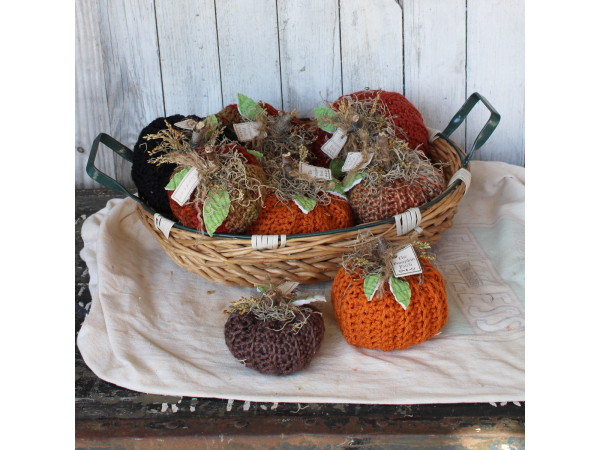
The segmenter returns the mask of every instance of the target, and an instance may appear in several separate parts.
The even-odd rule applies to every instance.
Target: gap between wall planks
[[[375,0],[368,2],[354,0],[179,0],[176,8],[167,0],[76,0],[76,188],[100,187],[85,174],[85,166],[93,138],[100,132],[107,132],[132,149],[140,130],[155,117],[180,113],[204,116],[236,101],[236,94],[240,92],[287,110],[298,108],[301,116],[309,116],[314,107],[323,105],[321,98],[331,101],[367,86],[404,93],[422,113],[428,126],[442,130],[470,93],[477,91],[486,96],[502,115],[500,126],[475,158],[524,165],[524,45],[523,0],[403,0]],[[101,148],[97,161],[98,167],[128,187],[132,187],[129,163]],[[478,106],[463,126],[452,137],[460,144],[470,146],[489,115],[484,107]]]

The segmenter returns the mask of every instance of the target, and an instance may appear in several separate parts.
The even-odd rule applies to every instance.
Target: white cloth
[[[176,266],[135,216],[133,200],[110,200],[105,208],[87,219],[81,232],[86,245],[80,254],[89,266],[92,307],[78,335],[78,345],[85,362],[96,375],[105,380],[133,390],[155,394],[232,399],[267,402],[315,402],[399,404],[518,401],[524,398],[524,169],[502,163],[473,161],[473,185],[461,202],[453,225],[435,247],[438,267],[445,277],[449,302],[449,319],[441,334],[421,344],[402,351],[383,352],[350,346],[342,336],[329,303],[331,282],[300,286],[300,293],[324,294],[329,302],[317,304],[324,314],[326,332],[322,347],[305,370],[283,377],[263,375],[240,364],[226,348],[223,331],[227,316],[222,313],[232,301],[256,292],[250,288],[226,287],[209,282]]]

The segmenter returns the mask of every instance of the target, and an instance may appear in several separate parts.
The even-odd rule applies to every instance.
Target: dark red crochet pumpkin
[[[262,207],[262,201],[258,199],[260,193],[256,190],[245,189],[240,186],[239,189],[243,191],[246,201],[242,203],[236,200],[232,200],[228,216],[223,222],[215,231],[215,233],[237,234],[244,233],[249,226],[257,219]],[[255,156],[247,152],[245,148],[234,143],[218,147],[217,153],[238,152],[246,162],[246,172],[248,179],[256,179],[256,185],[266,185],[267,182],[266,177]],[[174,216],[180,223],[189,228],[206,230],[204,223],[201,228],[197,216],[198,211],[192,202],[195,197],[195,190],[190,196],[189,202],[181,206],[171,198],[174,191],[167,191],[170,203],[170,206]],[[199,208],[202,209],[203,205],[199,204]],[[203,152],[204,148],[197,150]]]

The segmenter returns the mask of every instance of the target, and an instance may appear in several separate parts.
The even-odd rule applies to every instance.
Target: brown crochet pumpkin
[[[330,204],[324,206],[318,204],[308,214],[304,214],[292,200],[286,203],[280,202],[275,195],[270,195],[266,198],[264,206],[258,218],[249,228],[248,234],[257,235],[285,235],[311,233],[349,227],[353,226],[353,214],[347,201],[332,195]]]
[[[414,275],[407,278],[411,291],[410,303],[406,309],[396,301],[387,284],[383,296],[379,297],[376,293],[369,303],[364,292],[362,279],[352,277],[341,268],[335,278],[332,286],[331,297],[336,319],[347,342],[355,346],[386,351],[395,349],[400,350],[421,343],[437,334],[446,323],[448,316],[448,306],[444,281],[440,273],[426,259],[420,259],[423,272],[423,282],[419,286],[419,275]]]
[[[235,200],[232,201],[228,215],[221,225],[214,232],[219,233],[235,234],[244,233],[247,229],[256,219],[261,211],[262,204],[260,200],[256,200],[258,197],[258,191],[252,191],[244,188],[245,198],[251,199],[256,201],[249,201],[243,204]],[[188,203],[181,206],[171,198],[174,191],[167,191],[171,209],[175,218],[179,220],[180,223],[189,228],[206,230],[204,223],[201,228],[198,220],[196,207],[192,202],[195,197],[195,190],[190,196]],[[249,153],[242,147],[236,144],[229,144],[219,147],[217,153],[238,152],[247,163],[245,167],[248,179],[255,179],[257,184],[265,185],[267,182],[266,177],[255,156]],[[199,208],[202,209],[203,205],[199,203]],[[205,149],[199,149],[199,153]],[[173,172],[173,176],[179,171]]]
[[[290,329],[299,319],[295,319],[291,322],[284,325],[280,321],[270,320],[264,321],[260,320],[252,313],[240,314],[236,312],[230,315],[225,326],[225,338],[227,346],[235,358],[244,363],[246,367],[254,369],[263,374],[282,375],[287,375],[300,370],[307,366],[321,345],[324,335],[324,322],[321,315],[316,308],[308,305],[302,307],[304,314],[309,314],[307,321],[296,334]]]
[[[421,206],[441,194],[446,184],[442,172],[438,170],[432,170],[431,167],[423,166],[418,169],[417,175],[410,184],[406,180],[399,179],[383,185],[378,189],[372,189],[361,182],[347,192],[348,200],[353,212],[356,223],[360,224],[383,220],[403,212],[410,208]]]

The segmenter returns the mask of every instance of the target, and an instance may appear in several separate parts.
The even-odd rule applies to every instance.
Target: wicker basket
[[[406,242],[418,236],[434,244],[441,237],[441,233],[452,226],[452,219],[467,187],[463,179],[453,180],[444,192],[428,203],[420,207],[421,221],[418,227],[399,237],[395,218],[339,230],[308,234],[285,236],[285,246],[264,250],[255,250],[251,236],[237,236],[218,234],[210,237],[204,233],[175,224],[167,238],[155,226],[155,212],[137,197],[132,195],[114,180],[101,172],[93,165],[99,143],[103,143],[128,161],[132,161],[133,152],[106,134],[100,134],[93,143],[86,171],[94,180],[115,191],[129,196],[137,202],[136,212],[141,221],[175,263],[207,280],[229,286],[246,286],[253,287],[269,281],[275,283],[286,280],[309,284],[332,280],[338,271],[343,253],[353,246],[360,229],[368,229],[376,236],[384,236],[390,241],[396,243]],[[432,161],[446,163],[443,169],[447,183],[461,169],[469,170],[471,157],[487,140],[498,124],[500,116],[484,97],[474,92],[443,132],[437,132],[437,137],[430,145],[430,157]],[[491,112],[490,118],[476,139],[468,156],[449,137],[460,125],[475,105],[480,99]]]

